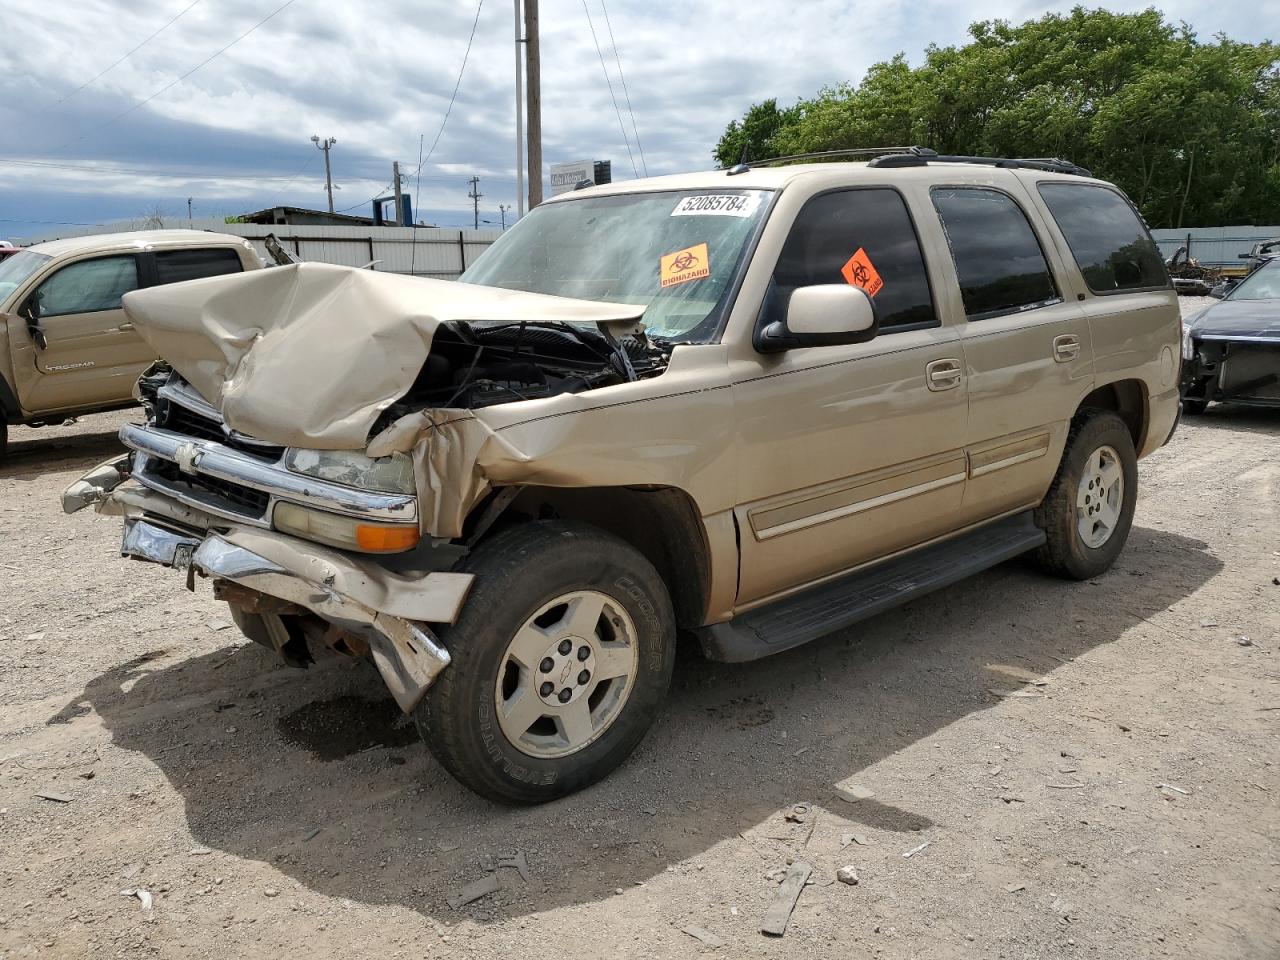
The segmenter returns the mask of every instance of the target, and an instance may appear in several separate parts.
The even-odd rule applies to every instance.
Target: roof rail
[[[878,167],[922,166],[932,163],[953,163],[976,164],[1013,169],[1036,169],[1048,172],[1062,173],[1092,178],[1092,173],[1087,169],[1068,161],[1056,158],[1008,158],[952,155],[940,155],[927,148],[910,148],[906,155],[881,156],[869,162],[869,166]]]
[[[889,154],[905,154],[919,148],[907,146],[894,146],[890,147],[878,147],[832,150],[783,156],[759,160],[749,160],[749,167],[764,167],[809,160],[830,159],[845,157],[872,157]]]

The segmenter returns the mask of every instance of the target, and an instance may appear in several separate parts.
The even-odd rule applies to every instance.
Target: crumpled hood
[[[1280,300],[1224,300],[1207,308],[1186,322],[1194,335],[1226,338],[1237,337],[1263,337],[1280,339]]]
[[[219,408],[230,428],[275,444],[323,449],[363,449],[378,415],[410,388],[424,363],[437,326],[450,321],[567,321],[591,323],[639,319],[644,306],[595,302],[315,263],[304,263],[139,290],[125,295],[124,309],[144,340],[209,402]]]

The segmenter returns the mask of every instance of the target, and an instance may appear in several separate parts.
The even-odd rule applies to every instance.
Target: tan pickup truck
[[[443,765],[480,794],[509,802],[541,802],[592,783],[624,760],[651,724],[671,679],[678,631],[716,659],[741,662],[789,649],[1024,552],[1058,576],[1092,578],[1110,567],[1130,532],[1140,459],[1167,441],[1178,418],[1179,309],[1162,261],[1135,209],[1119,191],[1067,162],[954,159],[919,150],[869,161],[736,169],[607,185],[563,195],[533,210],[454,284],[309,263],[128,294],[125,311],[165,363],[139,382],[147,421],[121,429],[128,456],[102,465],[64,493],[68,512],[90,504],[125,521],[122,553],[207,578],[247,635],[300,667],[323,649],[370,657]]]
[[[262,264],[249,242],[229,235],[183,230],[160,230],[79,237],[41,243],[18,251],[0,261],[0,417],[0,460],[5,456],[9,425],[35,425],[136,403],[132,390],[139,375],[157,358],[153,350],[135,331],[120,305],[126,292],[180,281],[257,269]]]

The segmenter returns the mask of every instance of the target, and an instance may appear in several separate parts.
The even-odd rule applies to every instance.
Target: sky
[[[331,152],[337,208],[369,216],[370,200],[389,191],[393,159],[411,176],[419,166],[420,145],[428,160],[407,186],[421,218],[444,226],[470,226],[469,177],[479,176],[480,218],[498,226],[501,204],[516,205],[513,6],[508,0],[100,0],[4,0],[0,5],[0,83],[0,236],[20,242],[70,225],[140,220],[155,211],[185,217],[189,196],[195,217],[219,217],[283,204],[324,209],[324,159],[310,137],[337,138]],[[927,45],[963,44],[969,22],[997,17],[1017,22],[1074,5],[1013,0],[815,0],[787,4],[753,0],[709,0],[677,5],[641,0],[541,0],[544,162],[610,158],[616,179],[710,168],[712,149],[726,126],[752,103],[772,96],[787,104],[828,84],[859,81],[867,66],[901,52],[918,64]],[[1205,39],[1219,32],[1249,42],[1280,38],[1280,3],[1167,0],[1159,5],[1169,19],[1186,21]],[[474,39],[452,110],[442,126],[474,24]],[[1152,3],[1109,2],[1109,10],[1137,11]]]

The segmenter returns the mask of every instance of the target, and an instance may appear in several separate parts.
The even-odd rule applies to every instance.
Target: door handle
[[[1053,341],[1053,350],[1055,362],[1066,363],[1074,360],[1079,357],[1081,350],[1080,342],[1077,336],[1070,334],[1056,336]]]
[[[121,331],[131,331],[135,329],[134,324],[126,321],[119,324],[117,329]]]
[[[955,388],[961,384],[963,376],[960,361],[956,359],[948,358],[933,361],[926,365],[926,382],[929,390],[937,392]]]

